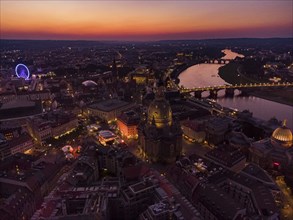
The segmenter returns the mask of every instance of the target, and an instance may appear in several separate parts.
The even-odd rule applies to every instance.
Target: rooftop
[[[195,120],[186,120],[182,122],[182,125],[192,129],[192,130],[197,131],[203,130],[203,128],[199,122]]]
[[[239,144],[243,146],[247,145],[248,147],[249,145],[249,144],[253,141],[246,136],[246,135],[241,132],[236,132],[234,131],[232,132],[228,135],[229,139],[229,143],[235,144]]]
[[[215,185],[205,184],[206,185],[202,185],[197,189],[196,193],[199,201],[217,217],[217,218],[222,219],[234,219],[237,215],[237,213],[245,208],[236,203],[235,203],[234,199],[233,199],[226,195],[226,194],[222,189]]]
[[[99,136],[100,136],[106,139],[111,138],[115,138],[116,136],[114,133],[109,130],[103,130],[99,132]]]
[[[132,110],[125,112],[123,112],[118,118],[118,120],[122,121],[126,124],[129,125],[137,125],[139,123],[140,119],[140,118],[137,112],[136,112]]]
[[[263,214],[264,215],[270,215],[278,212],[278,209],[271,191],[269,187],[258,179],[252,177],[252,176],[248,175],[244,172],[236,173],[226,170],[224,174],[216,176],[213,176],[213,177],[209,179],[209,182],[218,186],[223,184],[224,183],[229,186],[234,185],[241,186],[239,190],[243,189],[246,193],[251,194],[251,195],[255,204],[256,209],[260,210]]]
[[[206,178],[222,172],[224,169],[220,166],[206,159],[201,158],[195,155],[192,155],[190,158],[191,162],[192,160],[192,164],[193,165],[184,167],[184,168],[187,172],[191,174],[201,181],[202,180],[206,179]]]
[[[148,189],[154,188],[154,184],[152,182],[148,181],[144,181],[137,183],[130,186],[129,187],[133,193],[138,193],[144,191]]]
[[[207,157],[220,163],[226,166],[231,167],[238,163],[238,162],[243,160],[245,158],[244,154],[240,151],[234,148],[227,145],[223,145],[225,146],[218,147],[210,151],[206,154]]]
[[[33,107],[35,106],[35,102],[26,100],[18,99],[20,100],[17,99],[13,100],[3,104],[0,109],[2,110],[7,109],[11,109],[23,107]]]
[[[263,211],[267,212],[262,214],[264,215],[271,214],[279,211],[277,207],[273,196],[270,190],[262,183],[240,173],[231,176],[231,180],[237,182],[239,185],[239,183],[244,186],[251,189],[252,192],[259,210]]]
[[[106,112],[109,112],[120,108],[128,105],[130,103],[121,100],[115,99],[111,99],[103,101],[96,103],[95,103],[89,106],[89,108],[96,109]]]
[[[275,184],[274,183],[274,182],[271,178],[267,173],[267,172],[257,165],[255,164],[250,164],[246,166],[242,171],[247,174],[257,179],[259,179],[264,182],[271,183]]]
[[[27,161],[13,160],[11,164],[6,164],[5,168],[1,169],[0,177],[0,181],[2,184],[11,182],[12,180],[15,185],[24,186],[26,186],[32,191],[36,190],[37,188],[42,186],[46,181],[50,181],[53,176],[58,172],[60,168],[60,164],[53,164],[42,162],[36,165],[33,164],[32,161]]]
[[[208,126],[210,126],[221,127],[221,128],[226,126],[233,121],[233,119],[226,117],[212,117],[208,122]]]
[[[43,113],[41,101],[29,101],[17,100],[13,100],[13,101],[3,104],[0,108],[0,120],[7,120],[25,117],[35,115]]]
[[[153,215],[161,215],[159,214],[167,212],[172,209],[171,203],[170,205],[167,201],[161,201],[158,203],[156,203],[150,206],[149,207],[149,208]]]

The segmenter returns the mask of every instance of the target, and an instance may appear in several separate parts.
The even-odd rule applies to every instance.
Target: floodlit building
[[[118,115],[117,122],[118,128],[122,135],[128,138],[137,138],[138,134],[137,129],[140,119],[139,115],[135,111],[131,110],[130,111],[124,112],[119,116]]]
[[[293,169],[293,140],[292,131],[286,126],[286,122],[284,121],[282,126],[276,129],[272,134],[271,138],[267,138],[253,143],[250,149],[250,160],[264,168],[274,168],[280,170],[288,170]]]
[[[149,160],[155,162],[160,162],[167,163],[174,162],[181,153],[182,147],[182,133],[180,123],[172,118],[172,111],[169,103],[164,97],[163,86],[159,87],[155,99],[151,103],[148,109],[147,119],[141,122],[139,126],[138,132],[141,152],[146,160]]]
[[[60,118],[52,124],[52,136],[56,138],[71,132],[71,131],[75,130],[78,126],[78,120],[75,116],[71,115],[66,115],[68,116],[62,119]]]
[[[118,136],[111,131],[109,130],[103,130],[99,132],[98,137],[99,142],[103,145],[106,146],[108,142],[113,142],[117,137]]]
[[[186,120],[181,123],[181,127],[183,132],[184,138],[192,142],[198,141],[196,142],[204,142],[206,136],[206,132],[205,132],[203,124],[198,122],[194,120]]]
[[[37,143],[41,143],[45,142],[45,140],[51,137],[52,137],[52,133],[51,122],[48,121],[41,118],[38,118],[34,117],[36,118],[31,118],[27,120],[28,130],[31,136],[35,139]]]

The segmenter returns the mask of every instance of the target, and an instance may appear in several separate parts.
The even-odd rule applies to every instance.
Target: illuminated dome
[[[148,123],[150,124],[155,123],[156,127],[161,128],[168,126],[170,126],[172,123],[172,111],[169,102],[164,98],[163,87],[159,88],[155,98],[151,103],[148,110]]]
[[[87,80],[83,82],[82,81],[82,85],[86,86],[87,87],[97,86],[97,83],[91,80]]]
[[[272,135],[271,139],[281,144],[282,146],[287,147],[291,147],[292,145],[293,140],[293,136],[291,131],[290,129],[286,127],[286,122],[284,119],[283,125],[275,130]]]

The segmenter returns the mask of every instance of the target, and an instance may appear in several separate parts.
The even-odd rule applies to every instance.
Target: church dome
[[[282,126],[276,129],[273,133],[271,139],[281,144],[282,146],[287,147],[291,147],[292,145],[293,140],[293,136],[291,130],[287,127],[286,126],[286,121],[284,121]]]
[[[97,86],[97,83],[91,80],[87,80],[83,82],[82,81],[82,85],[87,86],[85,87],[90,87]]]
[[[155,123],[156,127],[161,128],[168,126],[170,126],[172,123],[172,111],[169,102],[164,98],[163,91],[161,90],[159,90],[156,95],[156,97],[151,103],[148,110],[148,123],[150,124]]]

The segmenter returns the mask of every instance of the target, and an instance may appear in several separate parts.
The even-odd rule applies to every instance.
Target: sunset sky
[[[152,1],[122,1],[105,1],[93,0],[89,1],[51,0],[28,1],[22,0],[0,0],[0,19],[1,39],[49,39],[100,40],[148,40],[181,39],[225,38],[246,37],[292,37],[293,5],[292,0],[280,0],[268,1],[264,0],[248,1],[233,0],[223,1],[219,0],[169,1],[164,0]]]

